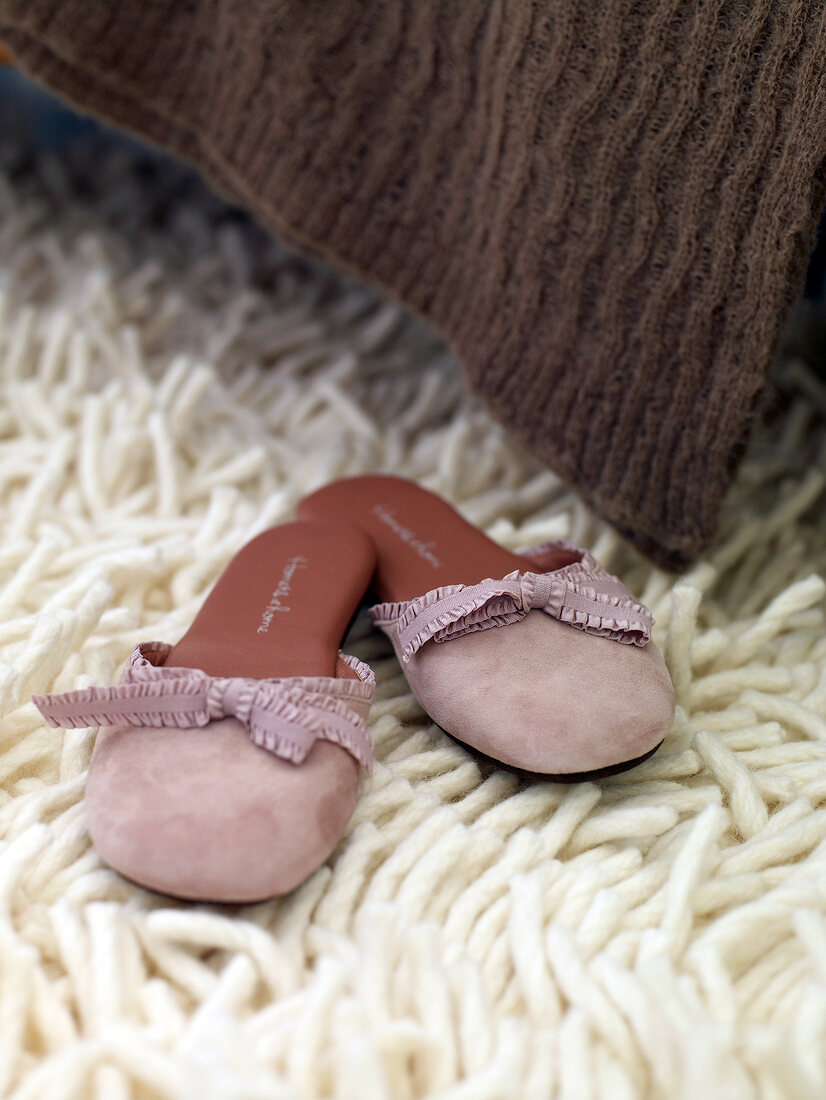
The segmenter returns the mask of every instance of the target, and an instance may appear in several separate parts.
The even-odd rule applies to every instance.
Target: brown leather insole
[[[238,552],[214,586],[187,633],[173,648],[166,665],[199,668],[213,676],[262,678],[301,675],[335,675],[338,649],[375,569],[375,552],[368,536],[350,523],[313,521],[288,524],[264,531]],[[356,674],[339,667],[339,675]]]
[[[437,495],[406,479],[387,475],[372,475],[339,480],[325,486],[299,503],[298,513],[301,518],[346,520],[357,524],[368,533],[376,548],[378,563],[373,586],[380,600],[398,602],[415,598],[434,588],[456,583],[475,584],[486,578],[499,578],[516,569],[531,570],[537,568],[534,563],[499,546],[476,527],[462,518],[450,504]],[[558,564],[542,568],[559,568],[575,560],[574,556],[560,550]]]

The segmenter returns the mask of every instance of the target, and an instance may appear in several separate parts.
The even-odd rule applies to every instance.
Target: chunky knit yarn
[[[742,452],[785,317],[802,284],[826,188],[826,8],[800,0],[552,0],[455,3],[432,0],[338,0],[334,3],[239,0],[0,0],[0,34],[24,68],[83,108],[131,129],[195,163],[220,188],[300,247],[376,282],[431,322],[456,349],[469,383],[496,417],[640,547],[663,564],[681,567],[713,537],[720,501]]]

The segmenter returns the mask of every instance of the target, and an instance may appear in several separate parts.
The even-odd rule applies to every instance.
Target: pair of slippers
[[[86,792],[90,834],[102,858],[128,879],[180,898],[239,903],[284,895],[324,863],[340,839],[355,808],[361,770],[372,767],[372,748],[366,722],[375,683],[372,670],[338,648],[370,585],[382,602],[371,608],[370,617],[390,637],[417,701],[454,738],[511,768],[558,779],[591,778],[633,766],[654,753],[674,719],[674,695],[662,657],[650,638],[652,615],[584,550],[557,540],[517,556],[498,546],[435,495],[402,478],[369,475],[331,483],[301,502],[298,522],[267,530],[243,548],[225,570],[185,636],[174,646],[153,642],[136,647],[119,685],[33,698],[50,725],[73,728],[100,725]]]

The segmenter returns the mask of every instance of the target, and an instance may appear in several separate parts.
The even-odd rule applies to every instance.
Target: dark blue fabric
[[[40,148],[58,148],[80,134],[87,134],[99,128],[98,124],[90,118],[79,115],[26,79],[9,66],[0,66],[0,136],[10,136],[16,139],[24,138]]]

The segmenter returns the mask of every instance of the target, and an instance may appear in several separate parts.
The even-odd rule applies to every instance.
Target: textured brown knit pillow
[[[816,3],[766,0],[546,0],[278,2],[274,0],[0,0],[0,33],[25,69],[82,108],[114,121],[193,161],[215,184],[299,246],[374,281],[432,322],[457,350],[469,383],[496,417],[642,549],[666,565],[681,567],[713,537],[720,501],[740,456],[785,315],[801,288],[824,197],[826,8]]]

